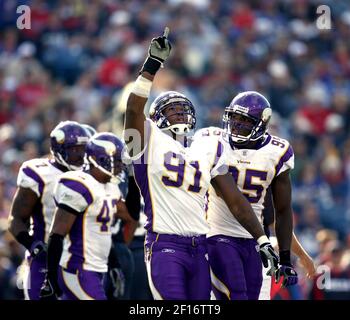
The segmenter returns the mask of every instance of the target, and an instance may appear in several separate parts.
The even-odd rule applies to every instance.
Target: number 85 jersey
[[[263,141],[253,149],[233,149],[230,145],[227,139],[224,140],[225,144],[226,159],[229,171],[233,176],[239,189],[248,200],[261,223],[262,223],[262,212],[264,208],[264,201],[267,190],[274,178],[286,170],[293,169],[294,165],[294,157],[293,150],[289,142],[278,137],[266,134]],[[216,193],[212,186],[209,191],[208,206],[208,210],[207,214],[210,227],[210,231],[208,236],[221,235],[219,234],[236,237],[249,238],[253,237],[244,229],[231,213],[222,199]],[[221,130],[216,128],[208,128],[206,133],[212,134],[213,130]],[[225,135],[224,130],[221,134]]]
[[[99,182],[91,175],[82,171],[72,171],[61,175],[55,189],[55,201],[57,206],[77,216],[68,235],[65,237],[62,256],[60,262],[61,266],[71,271],[82,270],[86,270],[98,272],[107,272],[107,265],[108,257],[111,245],[111,225],[113,217],[117,210],[117,203],[121,198],[121,194],[118,185],[111,183],[103,184]]]

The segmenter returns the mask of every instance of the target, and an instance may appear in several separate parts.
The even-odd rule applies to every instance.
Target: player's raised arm
[[[278,265],[278,256],[274,251],[269,240],[266,236],[260,223],[257,217],[248,201],[238,189],[236,184],[231,174],[228,173],[224,175],[218,175],[212,179],[212,184],[217,194],[220,195],[225,202],[227,206],[238,221],[257,241],[259,245],[262,261],[265,267],[268,267],[268,260],[271,264],[271,269],[267,272],[270,274],[274,273],[277,269]]]
[[[144,136],[144,123],[145,121],[144,108],[150,93],[153,80],[155,75],[168,57],[169,57],[171,49],[171,45],[168,39],[169,29],[170,28],[166,27],[162,36],[155,38],[153,38],[149,46],[148,55],[141,69],[140,74],[135,83],[131,93],[128,99],[125,117],[125,130],[130,129],[135,129],[139,131],[141,138],[141,147],[143,150]]]

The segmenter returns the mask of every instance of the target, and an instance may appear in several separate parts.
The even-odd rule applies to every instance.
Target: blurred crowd
[[[136,76],[146,55],[150,39],[160,34],[166,25],[171,29],[169,37],[173,45],[172,54],[164,69],[157,75],[152,96],[169,89],[185,93],[195,104],[198,115],[198,128],[211,125],[220,126],[224,108],[239,91],[256,90],[267,96],[274,111],[270,132],[290,140],[295,152],[295,168],[292,173],[295,232],[310,255],[323,265],[328,265],[338,284],[332,289],[315,290],[315,284],[302,277],[297,292],[291,298],[333,298],[326,295],[332,290],[350,300],[350,5],[348,0],[247,0],[243,1],[211,0],[44,0],[23,1],[3,0],[0,4],[0,263],[0,299],[21,297],[16,287],[16,271],[24,252],[5,231],[19,167],[23,161],[49,153],[49,133],[59,121],[70,119],[90,124],[98,130],[111,130],[121,134],[127,86]],[[22,4],[29,5],[31,12],[31,30],[16,29],[16,7]],[[322,4],[329,5],[331,10],[331,30],[317,29],[317,7]]]

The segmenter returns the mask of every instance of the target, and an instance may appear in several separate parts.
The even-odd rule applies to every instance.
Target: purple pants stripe
[[[260,256],[256,248],[256,241],[252,239],[237,238],[220,235],[208,238],[208,245],[209,261],[211,269],[215,277],[213,277],[213,292],[218,300],[256,300],[258,299],[262,283],[262,264]]]
[[[45,259],[35,260],[35,259],[28,262],[30,263],[29,272],[24,286],[25,294],[26,299],[33,300],[39,300],[39,298],[40,290],[45,278],[46,268],[46,264]]]
[[[58,274],[58,281],[59,285],[63,292],[62,300],[107,300],[105,293],[103,285],[103,281],[104,273],[82,270],[77,271],[75,274],[67,271],[60,267]]]

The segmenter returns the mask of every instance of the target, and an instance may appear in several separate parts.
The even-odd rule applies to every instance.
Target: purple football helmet
[[[52,131],[50,134],[51,152],[54,157],[56,162],[64,166],[69,170],[77,170],[82,168],[84,161],[84,156],[85,146],[89,139],[89,137],[86,131],[78,122],[72,121],[63,121],[58,124]],[[76,148],[79,146],[84,146],[84,148]]]
[[[152,121],[162,130],[170,130],[174,133],[178,135],[183,135],[189,132],[195,128],[196,120],[195,113],[195,109],[191,101],[187,97],[180,93],[175,91],[168,91],[159,95],[153,102],[150,107],[149,114]],[[183,107],[181,112],[176,111],[174,108],[174,112],[165,114],[165,110],[170,107],[175,107],[179,106]],[[175,116],[182,116],[182,120],[173,124],[170,122],[170,118]]]
[[[101,132],[103,133],[98,133],[91,137],[86,147],[86,158],[87,162],[100,170],[107,175],[113,178],[121,179],[122,170],[124,169],[123,160],[125,156],[125,152],[124,143],[115,135],[111,133],[107,132]]]
[[[257,92],[253,91],[247,91],[241,93],[234,97],[229,106],[225,108],[223,119],[223,127],[228,134],[233,143],[244,145],[252,141],[256,141],[262,138],[267,131],[269,122],[272,114],[272,110],[268,101],[264,96]]]

